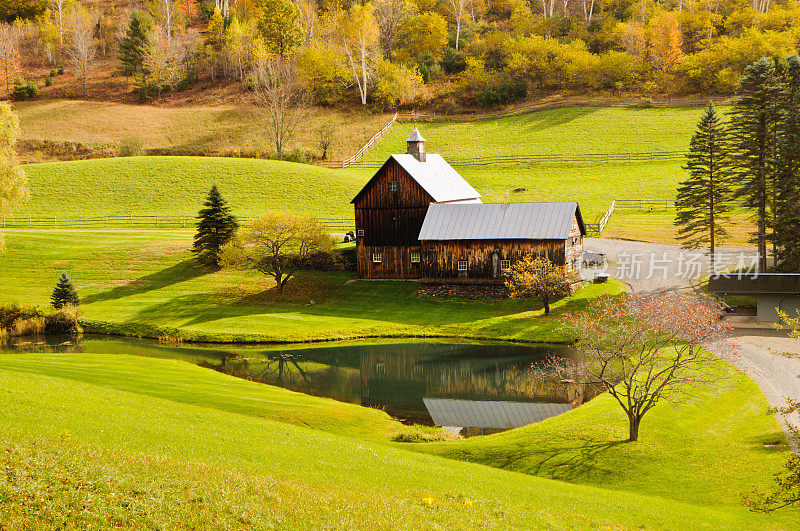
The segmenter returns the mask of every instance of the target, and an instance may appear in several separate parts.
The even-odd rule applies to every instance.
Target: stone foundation
[[[503,299],[508,298],[508,292],[504,284],[488,283],[473,284],[469,283],[450,283],[446,284],[422,282],[417,294],[422,297],[441,298],[456,298],[473,300],[488,299]]]

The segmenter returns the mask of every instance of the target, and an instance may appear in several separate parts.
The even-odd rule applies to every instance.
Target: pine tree
[[[215,184],[211,189],[204,204],[205,208],[201,209],[198,214],[197,232],[194,239],[193,251],[201,264],[213,267],[219,267],[221,247],[231,239],[238,227],[237,218],[231,214],[230,208],[219,192]]]
[[[776,248],[776,262],[780,263],[783,270],[793,272],[800,272],[800,58],[795,55],[787,59],[788,66],[786,74],[787,82],[786,117],[779,149],[778,171],[776,181],[774,228],[773,241]]]
[[[67,273],[62,273],[51,295],[51,304],[55,309],[60,309],[67,305],[77,306],[80,301],[76,289],[73,284]]]
[[[134,11],[131,15],[129,25],[125,35],[121,40],[119,46],[119,59],[122,64],[122,71],[125,76],[135,76],[144,73],[144,63],[146,52],[151,36],[153,29],[153,22],[147,14],[139,11]]]
[[[754,237],[759,257],[759,272],[765,272],[767,268],[767,256],[768,228],[772,225],[771,212],[773,204],[777,163],[777,147],[779,138],[785,85],[779,77],[773,59],[761,58],[746,68],[745,74],[740,81],[739,99],[734,102],[730,117],[730,131],[732,151],[732,165],[736,197],[742,198],[744,205],[752,210],[756,226]]]
[[[709,247],[711,270],[715,272],[715,247],[722,242],[727,235],[724,223],[729,220],[729,213],[732,207],[732,193],[728,168],[728,149],[726,132],[713,104],[709,103],[690,142],[690,148],[684,168],[691,175],[679,185],[676,206],[677,210],[675,224],[678,228],[678,238],[686,248]]]

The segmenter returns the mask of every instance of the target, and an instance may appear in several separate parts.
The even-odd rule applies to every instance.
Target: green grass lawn
[[[716,474],[735,484],[764,486],[786,451],[758,448],[760,441],[778,431],[777,423],[764,414],[766,403],[759,397],[740,410],[733,429],[706,429],[699,433],[708,451],[691,456],[706,459],[681,470],[676,460],[685,462],[677,447],[667,452],[656,452],[675,441],[668,421],[697,414],[694,408],[679,409],[677,415],[658,407],[644,428],[650,431],[620,459],[613,451],[595,453],[586,463],[621,478],[629,470],[634,478],[612,490],[562,481],[421,453],[421,446],[385,442],[395,423],[378,412],[237,380],[184,362],[119,355],[30,353],[0,355],[0,415],[3,476],[0,481],[0,519],[12,528],[71,524],[77,526],[188,527],[211,524],[220,528],[265,527],[296,528],[523,528],[790,529],[798,516],[794,511],[770,516],[751,514],[729,497],[701,492],[721,486]],[[582,408],[548,423],[552,432],[565,433],[578,414],[593,422],[586,435],[613,448],[619,436],[618,422],[599,406]],[[541,443],[529,428],[502,434],[516,442],[506,452]],[[743,452],[722,470],[712,467],[723,458],[710,456],[726,443]],[[460,441],[448,447],[474,451],[479,441],[490,446],[499,435],[479,440]],[[698,495],[688,503],[689,491],[673,497],[661,483],[672,470],[673,491],[695,489]],[[735,388],[727,398],[736,398],[747,389]],[[689,478],[687,472],[701,474],[698,479]]]
[[[213,273],[196,267],[189,252],[191,233],[187,231],[84,231],[60,232],[41,230],[5,232],[7,252],[0,263],[0,277],[5,280],[0,302],[18,302],[46,306],[55,281],[62,271],[70,273],[82,299],[81,312],[91,330],[158,337],[165,335],[198,340],[223,341],[298,341],[397,336],[440,336],[552,342],[571,340],[560,331],[562,313],[580,309],[586,300],[608,290],[615,292],[622,289],[621,284],[590,285],[554,305],[554,315],[544,319],[540,304],[534,301],[500,300],[469,302],[418,298],[416,282],[346,282],[354,277],[352,272],[304,273],[289,283],[283,295],[276,292],[272,281],[255,272],[225,270]]]
[[[354,216],[350,201],[376,170],[370,169],[331,170],[315,166],[264,160],[200,157],[135,157],[26,165],[32,199],[14,212],[17,217],[144,214],[149,215],[195,215],[212,183],[218,185],[238,215],[245,217],[257,215],[268,209],[279,209],[337,218]],[[450,157],[505,153],[509,154],[614,152],[686,149],[701,108],[643,109],[576,107],[535,112],[502,119],[456,123],[441,122],[420,124],[429,150]],[[579,201],[586,221],[595,221],[606,211],[614,199],[673,199],[679,181],[685,176],[681,160],[631,162],[469,166],[456,168],[489,202],[554,201]],[[617,237],[664,242],[674,242],[672,214],[637,212],[635,223],[619,215],[613,218],[608,233]],[[410,123],[399,123],[366,155],[368,160],[384,160],[391,153],[404,152]],[[41,120],[49,114],[35,105],[23,106],[23,128],[26,115]],[[737,232],[731,243],[744,244],[747,238]],[[68,102],[48,102],[63,113]],[[37,125],[45,132],[56,125]],[[156,126],[144,125],[144,131]]]

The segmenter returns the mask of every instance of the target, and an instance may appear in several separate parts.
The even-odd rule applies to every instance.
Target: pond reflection
[[[174,345],[135,339],[112,339],[88,337],[77,343],[54,338],[19,346],[15,350],[43,350],[138,355],[186,360],[233,376],[283,387],[295,391],[380,409],[405,422],[450,427],[467,435],[491,433],[536,422],[576,407],[596,394],[581,383],[562,380],[555,375],[531,371],[531,365],[550,356],[575,356],[573,349],[565,346],[486,343],[410,342],[330,344],[308,347],[252,347],[233,345]]]

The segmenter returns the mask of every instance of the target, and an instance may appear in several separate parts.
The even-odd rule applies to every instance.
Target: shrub
[[[57,71],[58,75],[62,75],[65,73],[63,65],[59,65]]]
[[[119,149],[119,156],[122,157],[138,156],[142,154],[144,141],[140,137],[130,136],[125,138],[120,142]]]
[[[439,63],[443,71],[448,74],[457,74],[463,72],[466,68],[466,58],[465,54],[451,47],[447,47],[444,52],[442,58]]]
[[[44,327],[44,332],[48,334],[68,334],[73,335],[78,334],[82,334],[83,330],[79,322],[79,312],[78,307],[70,305],[66,305],[59,309],[45,316]]]
[[[79,315],[77,307],[70,305],[65,305],[60,309],[45,313],[34,307],[24,307],[15,302],[11,304],[0,305],[0,337],[38,335],[45,333],[50,334],[82,334],[83,330],[79,322]]]
[[[45,77],[45,81],[44,82],[45,86],[49,86],[48,87],[52,85],[52,77],[49,75]]]
[[[15,81],[12,89],[11,96],[12,100],[21,101],[37,97],[38,91],[34,83],[26,81],[24,78],[18,77]]]
[[[57,69],[52,69],[49,71],[49,75],[50,77],[54,77],[59,74],[58,73]]]

